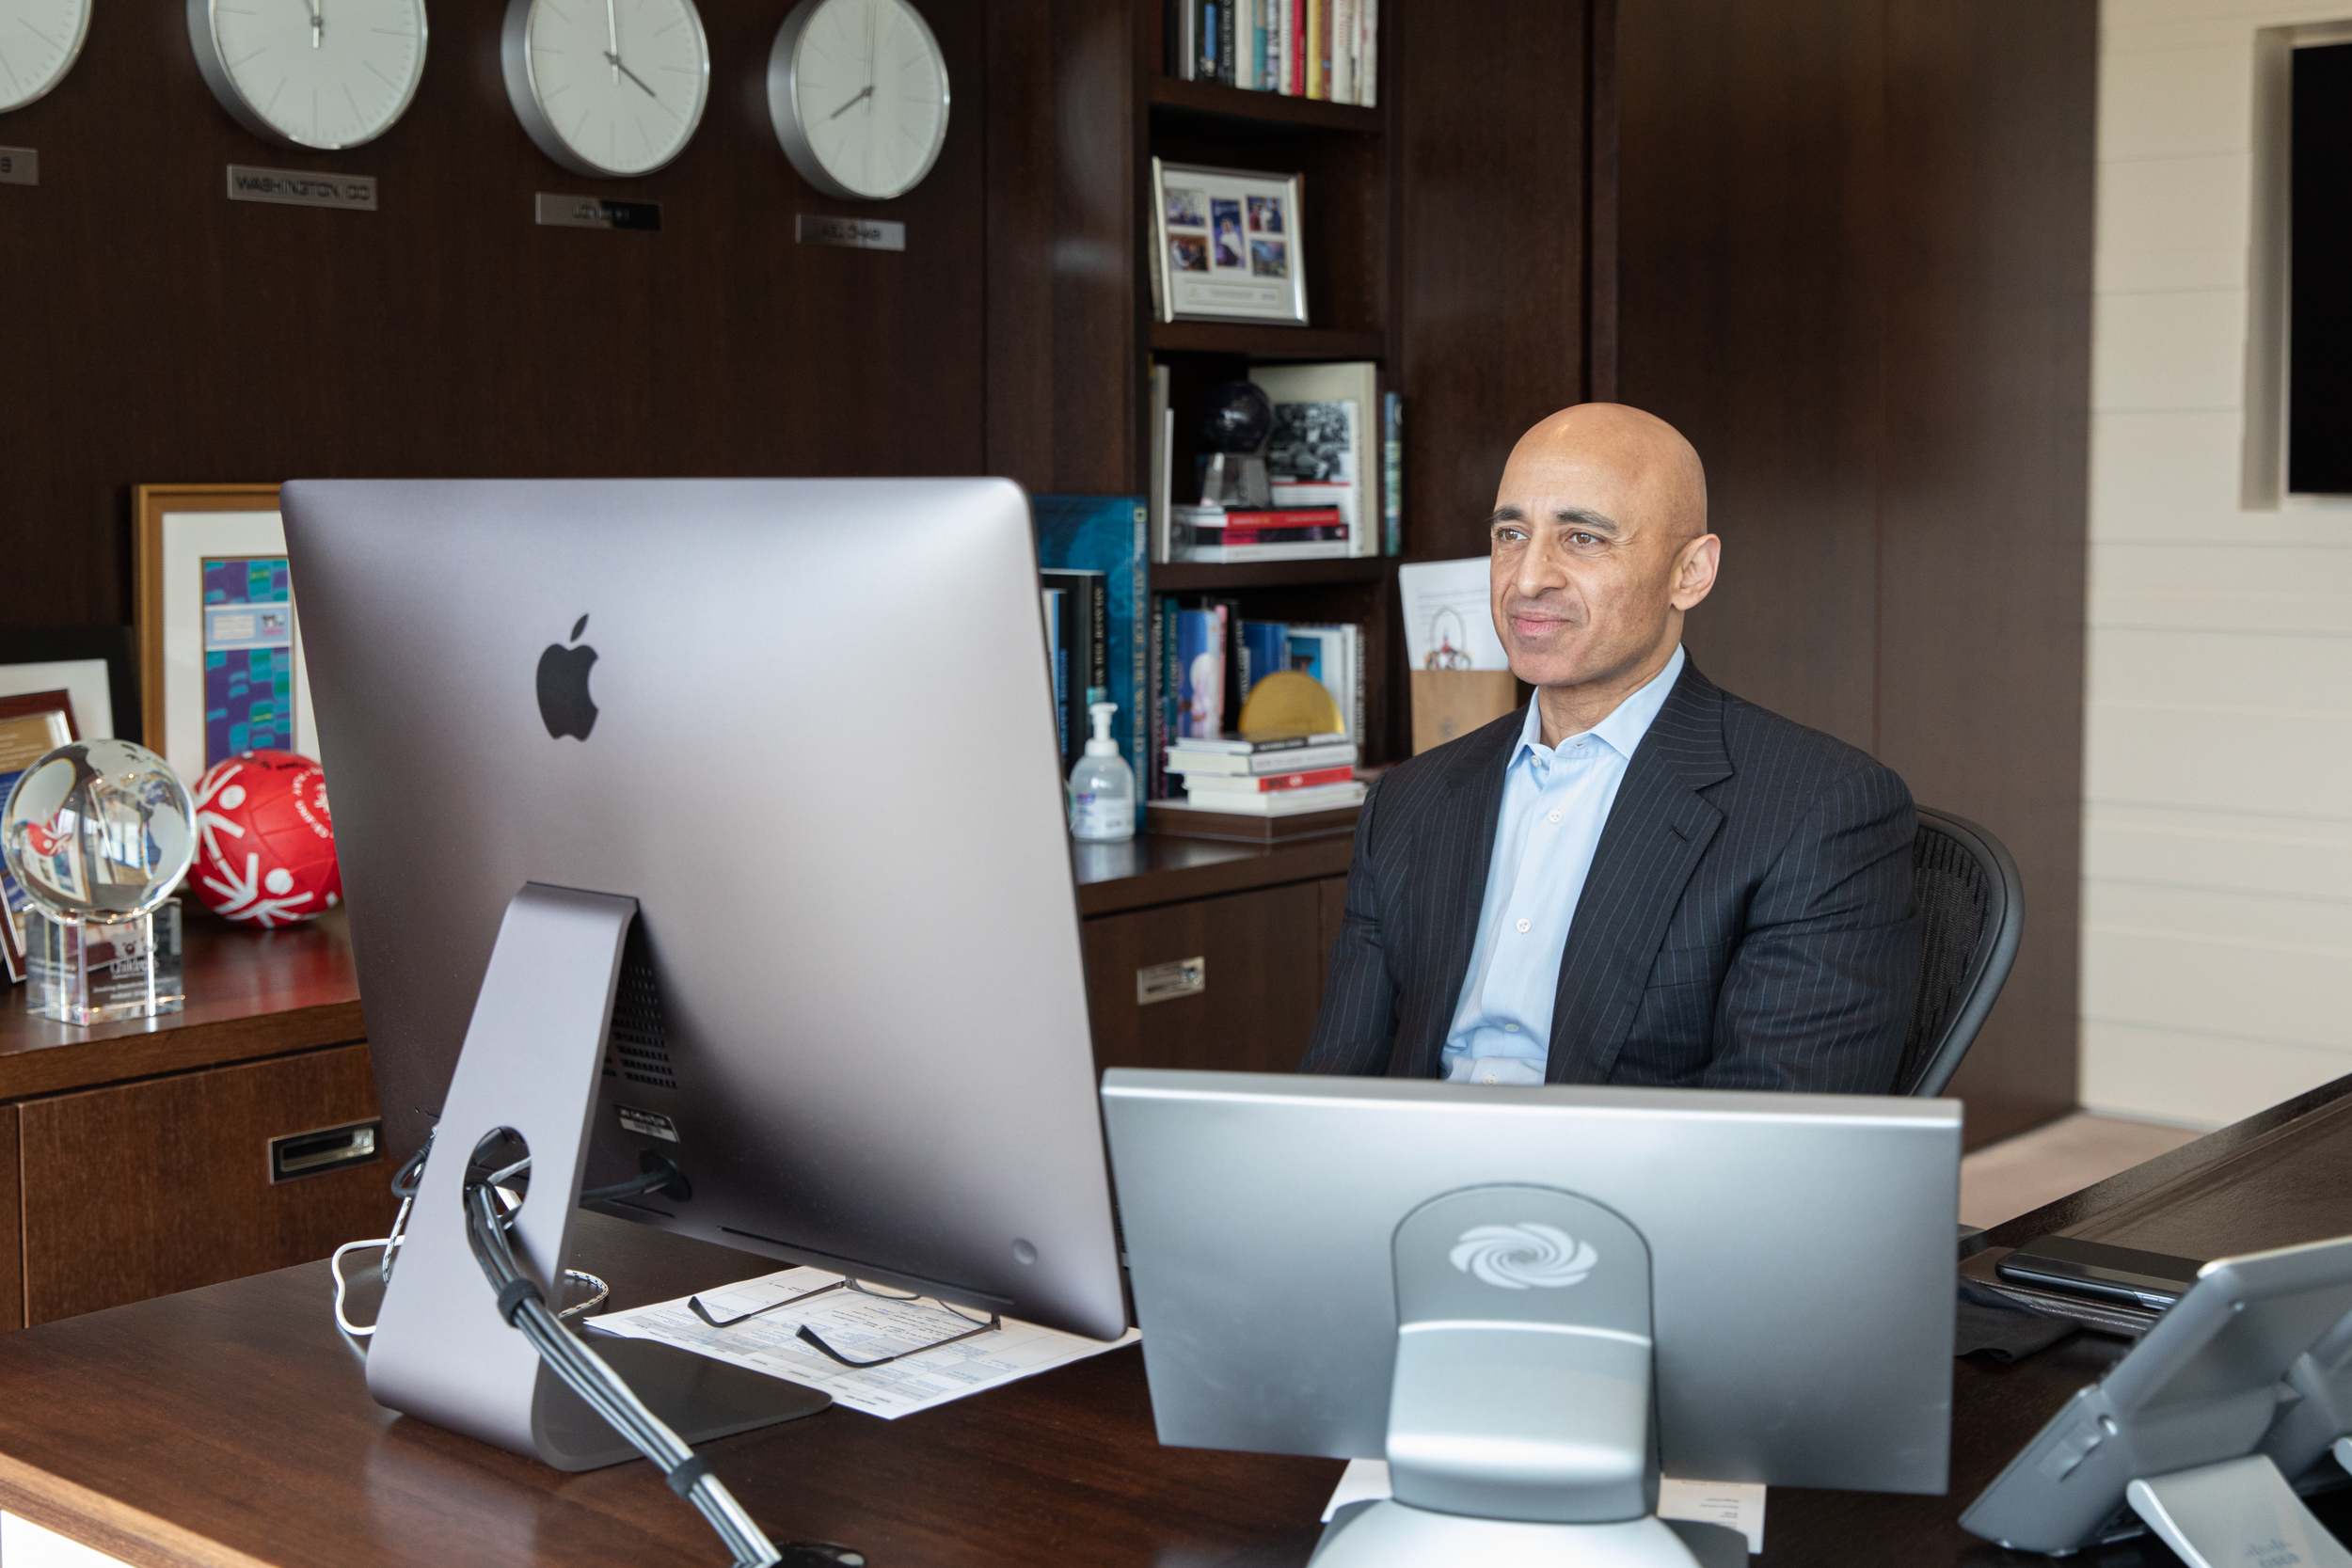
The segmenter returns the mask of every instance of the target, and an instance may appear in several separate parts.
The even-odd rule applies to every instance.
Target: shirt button
[[[1505,1032],[1515,1033],[1518,1032],[1520,1026],[1514,1022],[1504,1024]]]
[[[1554,810],[1549,814],[1549,820],[1557,824],[1563,820],[1562,811]]]
[[[1530,920],[1522,918],[1517,922],[1517,929],[1524,934],[1532,929],[1532,924]]]

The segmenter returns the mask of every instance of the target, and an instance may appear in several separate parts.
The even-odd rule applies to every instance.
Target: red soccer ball
[[[268,928],[311,919],[341,902],[341,881],[323,770],[317,762],[284,751],[248,752],[215,765],[199,779],[194,797],[198,850],[188,879],[199,900],[215,913],[231,921]]]

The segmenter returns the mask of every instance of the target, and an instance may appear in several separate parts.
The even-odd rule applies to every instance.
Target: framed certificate
[[[297,637],[277,485],[139,485],[135,519],[137,625],[146,744],[167,759],[190,789],[212,764],[247,751],[277,750],[317,755],[307,676]]]
[[[1152,159],[1154,297],[1162,321],[1210,320],[1308,325],[1301,213],[1302,176],[1162,163]]]

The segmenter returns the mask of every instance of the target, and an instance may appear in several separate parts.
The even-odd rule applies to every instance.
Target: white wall
[[[2290,499],[2280,511],[2244,511],[2240,492],[2252,168],[2255,29],[2352,18],[2352,0],[2321,5],[2220,0],[2103,0],[2093,357],[2081,1095],[2088,1107],[2201,1125],[2225,1124],[2352,1069],[2352,503]]]

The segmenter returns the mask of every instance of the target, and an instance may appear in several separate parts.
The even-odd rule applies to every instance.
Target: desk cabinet
[[[1327,945],[1321,940],[1321,892],[1317,883],[1306,882],[1098,918],[1086,924],[1086,958],[1098,1066],[1294,1072],[1306,1045],[1319,1003]],[[1201,965],[1200,990],[1156,1001],[1142,999],[1137,974],[1196,959]]]
[[[21,1152],[9,1170],[20,1181],[22,1303],[24,1323],[39,1323],[316,1259],[345,1241],[385,1234],[393,1212],[388,1159],[271,1181],[270,1139],[373,1119],[376,1105],[366,1046],[357,1044],[20,1102],[0,1113]]]

